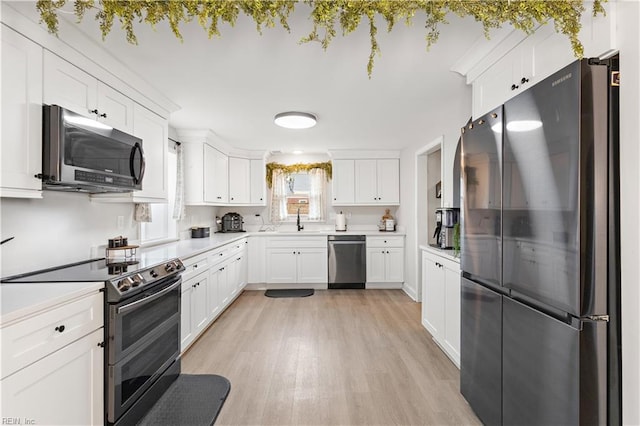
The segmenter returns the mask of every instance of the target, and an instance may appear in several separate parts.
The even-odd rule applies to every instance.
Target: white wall
[[[406,227],[405,291],[416,300],[419,294],[420,278],[419,272],[420,254],[418,246],[424,240],[418,238],[418,226],[416,214],[415,195],[417,179],[416,162],[416,153],[435,139],[442,136],[444,141],[443,154],[443,205],[451,206],[453,202],[453,164],[456,148],[460,134],[460,128],[465,125],[471,115],[471,87],[466,85],[463,78],[451,72],[450,81],[442,82],[451,88],[450,96],[434,111],[424,117],[424,134],[421,140],[414,141],[406,148],[401,151],[401,206],[397,211],[398,221]]]
[[[618,22],[617,37],[620,54],[621,84],[620,97],[620,115],[621,132],[620,136],[621,178],[621,241],[622,303],[623,425],[640,425],[640,286],[638,276],[638,265],[640,261],[640,228],[638,223],[640,207],[640,154],[637,125],[640,111],[640,32],[638,24],[640,20],[640,3],[635,0],[617,2],[617,14]]]
[[[89,259],[97,254],[91,248],[107,244],[107,239],[121,235],[126,236],[131,240],[138,240],[138,225],[133,219],[133,204],[118,204],[91,202],[88,194],[43,191],[43,199],[20,199],[2,198],[0,207],[1,221],[0,231],[2,239],[16,237],[0,247],[1,267],[0,276],[4,277],[16,274]],[[120,227],[117,217],[122,217]]]

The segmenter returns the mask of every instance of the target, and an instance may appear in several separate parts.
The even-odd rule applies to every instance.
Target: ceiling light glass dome
[[[301,112],[295,112],[285,112],[277,114],[274,119],[275,124],[281,127],[292,129],[303,129],[310,128],[316,125],[317,120],[315,115],[309,113]]]

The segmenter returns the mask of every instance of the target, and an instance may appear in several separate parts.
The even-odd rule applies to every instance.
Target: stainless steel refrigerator
[[[529,88],[493,111],[464,127],[462,136],[463,206],[462,217],[461,392],[483,423],[491,425],[567,425],[620,423],[620,342],[619,305],[620,294],[619,241],[618,102],[617,57],[577,61]]]

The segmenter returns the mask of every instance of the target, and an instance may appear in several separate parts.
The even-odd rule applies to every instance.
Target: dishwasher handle
[[[331,240],[330,239],[329,244],[334,245],[365,245],[366,243],[365,241],[361,241],[353,240],[349,241],[341,240]]]

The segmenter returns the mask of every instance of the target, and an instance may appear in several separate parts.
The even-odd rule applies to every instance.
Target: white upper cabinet
[[[399,205],[399,159],[372,159],[368,160],[354,160],[355,196],[355,204],[368,204]]]
[[[266,172],[264,159],[250,159],[250,204],[255,205],[266,205]]]
[[[229,157],[220,151],[214,149],[212,154],[213,168],[213,181],[205,181],[205,185],[211,185],[212,187],[215,202],[225,204],[229,202]]]
[[[168,197],[168,121],[142,106],[135,103],[133,107],[134,117],[134,126],[131,133],[142,140],[142,144],[145,161],[145,169],[142,182],[142,190],[125,193],[115,193],[91,194],[92,201],[103,202],[167,203]]]
[[[163,202],[167,200],[168,194],[168,124],[166,120],[147,109],[135,103],[134,110],[134,125],[133,134],[142,139],[145,158],[145,172],[142,184],[142,190],[133,192],[133,198],[141,202]]]
[[[96,78],[51,52],[45,51],[44,56],[44,104],[56,104],[84,116],[94,118],[122,131],[129,133],[133,132],[134,101],[96,79]]]
[[[355,201],[355,160],[349,159],[338,159],[332,161],[332,201],[333,205],[352,205]]]
[[[251,165],[249,159],[233,157],[229,157],[229,204],[249,204],[251,200]]]
[[[185,174],[185,204],[190,205],[228,205],[229,183],[229,157],[202,140],[199,141],[185,141],[183,145]]]
[[[464,73],[473,85],[473,117],[477,118],[493,109],[537,82],[549,76],[577,59],[566,36],[555,32],[553,22],[539,27],[536,32],[518,42],[513,41],[522,34],[517,31],[507,37],[494,49]],[[582,26],[579,37],[584,46],[584,57],[592,57],[601,55],[615,48],[615,16],[616,8],[615,1],[604,5],[607,10],[607,15],[593,17],[591,13],[584,13],[582,17]]]
[[[42,63],[43,48],[5,26],[1,24],[1,85],[2,89],[1,118],[2,122],[0,148],[1,152],[0,197],[41,198],[42,181],[35,176],[42,171]]]

